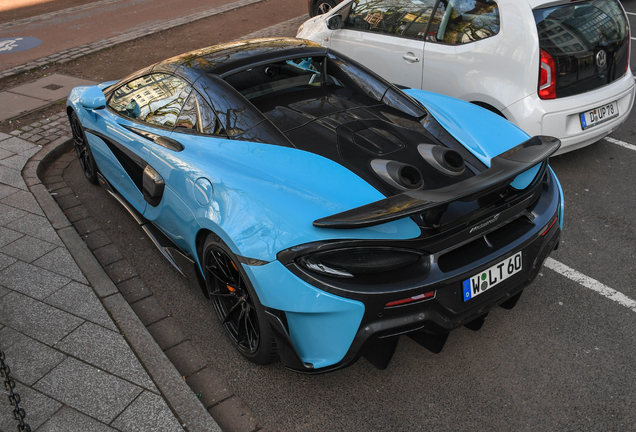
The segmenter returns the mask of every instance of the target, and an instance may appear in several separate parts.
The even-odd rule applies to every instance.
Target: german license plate
[[[489,290],[507,279],[522,270],[522,252],[517,252],[516,254],[487,269],[472,277],[463,281],[463,300],[465,302]]]
[[[580,113],[581,125],[584,130],[593,127],[618,116],[619,115],[618,106],[616,101],[615,101],[608,104]]]

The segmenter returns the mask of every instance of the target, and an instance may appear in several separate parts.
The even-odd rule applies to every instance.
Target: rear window
[[[605,85],[623,76],[626,71],[628,56],[629,23],[618,0],[590,0],[555,7],[535,10],[534,15],[537,26],[540,47],[553,58],[557,71],[557,97],[579,94]]]

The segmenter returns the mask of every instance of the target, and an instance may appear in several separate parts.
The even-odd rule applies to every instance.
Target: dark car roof
[[[163,61],[150,68],[154,72],[163,72],[174,73],[178,71],[178,74],[194,81],[203,73],[210,73],[222,76],[231,72],[253,65],[265,62],[292,57],[324,55],[328,49],[314,42],[302,39],[288,38],[264,38],[233,42],[195,50]]]

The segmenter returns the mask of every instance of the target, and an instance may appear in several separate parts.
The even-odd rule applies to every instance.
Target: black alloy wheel
[[[331,0],[317,0],[314,4],[314,6],[312,12],[312,16],[328,13],[332,8],[336,6],[336,5],[335,1]]]
[[[94,184],[98,184],[97,171],[97,167],[91,153],[87,139],[80,121],[76,113],[72,111],[69,117],[69,120],[72,132],[74,145],[82,170],[89,181]]]
[[[204,246],[203,261],[207,291],[219,319],[231,341],[238,351],[249,360],[257,364],[269,364],[277,358],[277,351],[272,331],[266,318],[263,307],[260,303],[239,261],[224,243],[215,234],[209,234]]]

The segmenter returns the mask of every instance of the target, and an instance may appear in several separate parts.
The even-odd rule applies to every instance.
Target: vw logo
[[[596,62],[599,68],[603,68],[606,64],[607,60],[607,56],[606,51],[602,50],[601,50],[597,53],[596,58]]]

